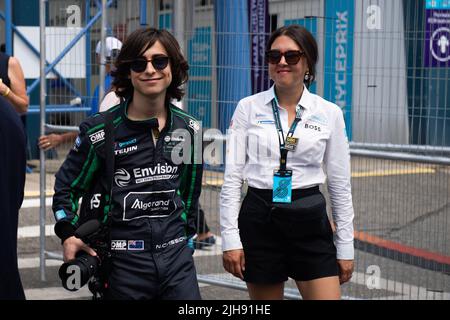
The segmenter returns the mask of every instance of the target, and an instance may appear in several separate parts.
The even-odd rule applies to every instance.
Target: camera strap
[[[109,218],[111,214],[112,194],[114,174],[115,161],[114,142],[114,133],[113,112],[106,112],[106,114],[103,114],[105,125],[105,174],[107,183],[106,185],[104,213],[103,219],[103,223],[108,223],[110,219]]]

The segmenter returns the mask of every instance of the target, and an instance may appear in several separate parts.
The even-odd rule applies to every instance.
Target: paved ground
[[[356,271],[350,283],[342,287],[343,296],[352,299],[450,299],[450,276],[444,272],[442,265],[427,267],[426,259],[448,262],[450,258],[450,167],[418,164],[353,157],[352,162],[352,182],[355,211],[355,227],[363,241],[356,253]],[[39,188],[39,175],[35,172],[27,175],[26,199],[20,213],[20,223],[18,249],[20,270],[27,297],[31,299],[85,299],[90,295],[86,289],[74,294],[68,292],[61,288],[57,273],[61,261],[47,260],[46,270],[47,282],[41,282],[39,278],[39,227],[39,203],[36,198]],[[205,250],[196,250],[195,259],[201,285],[201,292],[204,299],[221,299],[225,300],[248,299],[244,284],[224,272],[221,264],[220,237],[218,244]],[[218,232],[218,198],[222,177],[220,173],[206,172],[201,202],[206,213],[209,226],[217,236]],[[60,248],[59,240],[52,234],[53,216],[47,206],[47,227],[46,250],[59,252]],[[379,239],[384,247],[369,250],[371,239]],[[47,194],[52,195],[53,175],[50,173],[47,177]],[[295,293],[293,282],[288,282],[286,293],[288,297],[296,298],[290,294]],[[412,256],[418,255],[417,261],[423,263],[412,263],[408,258]],[[385,251],[395,249],[389,257]],[[50,167],[57,168],[57,162],[53,162]],[[215,285],[219,282],[228,287]],[[230,286],[242,289],[228,288]]]

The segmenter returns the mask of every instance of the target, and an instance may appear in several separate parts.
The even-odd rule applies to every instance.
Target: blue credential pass
[[[274,172],[273,183],[273,197],[272,202],[281,203],[291,203],[292,187],[292,170],[286,170],[282,171],[278,170]]]

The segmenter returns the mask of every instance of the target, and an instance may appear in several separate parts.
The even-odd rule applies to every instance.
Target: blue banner
[[[351,115],[352,95],[352,79],[353,57],[353,36],[354,14],[354,0],[325,0],[325,49],[324,72],[324,98],[339,105],[343,111],[345,119],[347,134],[350,141],[352,138],[352,119]]]
[[[217,92],[219,129],[225,133],[228,127],[238,101],[243,98],[251,94],[250,63],[250,43],[248,25],[248,14],[247,1],[235,0],[216,0],[214,8],[216,27],[217,69]]]
[[[202,121],[202,125],[205,129],[211,127],[211,109],[212,105],[211,100],[212,96],[211,93],[212,87],[211,82],[212,70],[212,40],[211,27],[199,27],[195,29],[193,37],[189,40],[188,45],[189,80],[187,85],[188,91],[188,112],[198,120]]]
[[[197,119],[197,120],[202,121],[202,128],[210,128],[211,126],[211,80],[189,80],[188,85],[188,113]]]
[[[265,58],[266,44],[268,40],[270,32],[270,17],[268,11],[268,0],[248,0],[249,16],[249,28],[251,35],[251,62],[252,68],[251,72],[252,90],[253,94],[266,90],[270,87],[270,83],[268,73],[268,69],[265,62]]]
[[[188,44],[189,70],[189,76],[191,77],[206,76],[210,77],[211,75],[212,56],[211,39],[211,27],[200,27],[195,29],[193,37],[189,40]]]
[[[424,66],[427,67],[439,67],[446,68],[450,67],[450,10],[442,10],[426,9],[425,25]]]
[[[426,0],[426,9],[450,9],[450,1],[448,0]]]

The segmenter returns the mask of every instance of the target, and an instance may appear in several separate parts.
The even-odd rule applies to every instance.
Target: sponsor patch
[[[127,170],[123,169],[119,169],[115,172],[114,179],[114,180],[117,186],[122,187],[124,187],[128,185],[131,179],[131,177]]]
[[[64,210],[61,209],[61,210],[56,211],[55,216],[56,220],[58,221],[63,219],[67,217],[67,216]]]
[[[105,138],[105,133],[103,129],[90,135],[89,136],[90,141],[94,144],[98,143],[99,142],[104,140]]]
[[[182,242],[186,240],[187,238],[184,236],[179,238],[173,239],[165,243],[155,245],[155,248],[158,249],[163,249],[169,246],[171,246]]]
[[[162,180],[166,180],[178,177],[178,167],[170,165],[166,163],[162,165],[159,162],[156,166],[145,168],[137,168],[133,169],[133,174],[135,179],[135,183],[137,184],[154,181]]]
[[[100,207],[101,199],[101,194],[93,194],[93,195],[90,202],[90,206],[91,210],[96,209]]]
[[[318,123],[318,124],[327,125],[328,123],[327,119],[325,117],[317,115],[312,115],[308,120],[308,121],[312,121]]]
[[[189,127],[191,127],[194,131],[196,134],[200,128],[200,127],[199,123],[195,121],[192,119],[190,119],[189,123]]]
[[[175,190],[168,190],[166,191],[133,192],[129,192],[124,198],[124,204],[123,221],[128,221],[143,218],[157,218],[166,217],[172,214],[178,208],[174,200]]]
[[[127,241],[125,240],[111,240],[111,250],[119,251],[126,250],[127,248]]]
[[[130,145],[135,144],[136,144],[137,140],[136,138],[123,142],[118,142],[117,144],[117,148],[123,148]]]
[[[256,123],[260,124],[273,124],[276,122],[273,120],[261,120]]]
[[[72,148],[72,149],[77,152],[80,150],[78,150],[81,145],[81,140],[79,136],[77,136],[77,137]]]
[[[78,148],[81,144],[81,140],[79,136],[78,135],[75,141],[75,146]]]
[[[136,151],[138,150],[138,146],[136,145],[132,146],[130,146],[120,149],[116,149],[115,151],[115,155],[127,154],[131,152]]]
[[[133,251],[137,251],[144,250],[144,241],[142,240],[128,240],[128,250]]]

